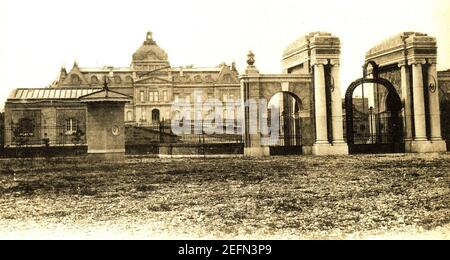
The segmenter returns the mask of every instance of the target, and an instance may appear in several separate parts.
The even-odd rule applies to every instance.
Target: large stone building
[[[115,67],[86,68],[79,67],[76,62],[68,73],[63,67],[57,80],[52,86],[56,88],[92,88],[101,87],[106,79],[110,88],[127,95],[134,97],[132,103],[126,106],[124,118],[126,122],[142,125],[158,123],[163,119],[168,120],[172,119],[171,106],[174,101],[181,99],[188,102],[193,102],[199,98],[194,96],[195,93],[203,93],[202,100],[209,98],[217,99],[223,102],[230,102],[239,98],[240,88],[237,69],[234,65],[229,66],[224,63],[212,68],[196,68],[191,66],[171,68],[167,53],[159,47],[152,37],[152,33],[148,32],[145,41],[132,56],[131,66],[123,68]]]
[[[132,61],[130,67],[99,67],[95,68],[81,67],[75,62],[72,68],[68,71],[63,67],[57,80],[48,88],[13,89],[5,105],[6,123],[5,142],[6,146],[14,145],[14,131],[19,131],[21,136],[26,136],[28,145],[41,145],[43,139],[50,139],[51,145],[70,145],[81,140],[73,135],[78,131],[86,133],[86,106],[79,102],[79,97],[100,90],[106,82],[111,90],[133,97],[132,102],[125,105],[124,118],[126,125],[146,126],[158,124],[162,120],[170,121],[174,113],[171,109],[172,102],[181,100],[187,102],[202,101],[213,98],[234,107],[240,96],[240,85],[236,68],[234,64],[229,66],[223,63],[216,67],[208,68],[197,68],[192,66],[171,68],[167,53],[158,46],[149,32],[142,44],[132,56]],[[233,120],[237,118],[238,109],[231,109],[235,112],[226,111],[226,105],[221,113],[223,120]],[[81,142],[85,142],[86,137],[82,136]]]

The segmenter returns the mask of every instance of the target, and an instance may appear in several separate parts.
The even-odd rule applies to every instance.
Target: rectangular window
[[[71,134],[75,133],[78,129],[78,121],[76,119],[70,118],[72,119],[66,119],[66,134]]]
[[[168,93],[165,89],[163,92],[163,98],[164,102],[168,102]]]
[[[149,102],[153,103],[154,101],[154,92],[149,92]]]
[[[179,94],[174,94],[174,102],[177,103],[179,102]]]
[[[227,102],[228,101],[228,97],[227,94],[223,94],[223,102]]]
[[[190,95],[186,95],[185,100],[188,104],[189,103],[191,102],[191,98]]]
[[[145,92],[144,91],[140,91],[140,102],[145,102]]]
[[[34,125],[34,120],[29,118],[21,118],[19,121],[17,128],[15,128],[13,134],[19,136],[23,137],[24,136],[34,136],[34,129],[35,123]]]
[[[154,103],[158,103],[159,101],[159,93],[156,91],[150,91],[149,94],[149,102]]]
[[[142,108],[141,113],[141,117],[140,121],[142,122],[146,122],[147,120],[146,119],[146,115],[145,108]]]

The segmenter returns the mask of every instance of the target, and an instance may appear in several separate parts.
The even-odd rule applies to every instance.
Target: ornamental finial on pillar
[[[249,66],[253,66],[255,62],[255,54],[250,50],[247,55],[247,63]]]

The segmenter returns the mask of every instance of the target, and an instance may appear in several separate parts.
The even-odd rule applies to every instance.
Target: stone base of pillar
[[[112,153],[88,153],[87,158],[88,160],[93,161],[112,161],[110,162],[124,161],[125,159],[125,152],[116,152]]]
[[[405,153],[412,153],[412,140],[405,140]]]
[[[309,146],[311,145],[307,146],[302,146],[302,155],[311,155],[313,154],[312,149],[313,146]]]
[[[246,71],[245,69],[245,74],[250,75],[252,75],[259,74],[259,70],[255,67],[257,66],[247,66]]]
[[[426,140],[428,141],[412,141],[411,143],[411,147],[410,152],[413,153],[437,153],[446,152],[447,150],[446,144],[444,140],[436,141],[430,141]]]
[[[344,142],[340,143],[328,144],[316,144],[312,147],[312,151],[313,155],[348,155],[349,153],[348,145]]]
[[[270,156],[270,148],[268,147],[245,147],[244,150],[244,156],[247,157],[261,157]]]

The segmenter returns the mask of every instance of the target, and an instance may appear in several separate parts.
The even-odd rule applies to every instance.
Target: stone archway
[[[436,66],[437,60],[437,43],[436,38],[420,32],[402,32],[379,43],[366,52],[365,62],[374,65],[373,71],[366,74],[381,78],[388,79],[392,84],[396,86],[403,105],[405,152],[412,152],[421,153],[432,152],[446,152],[446,144],[442,138],[441,127],[441,121],[439,97],[439,91],[436,91],[438,84],[437,80],[438,78]]]
[[[383,78],[360,78],[351,83],[346,92],[345,100],[346,137],[350,153],[378,153],[401,152],[405,152],[405,145],[403,133],[402,104],[401,99],[391,82]],[[383,86],[386,92],[386,101],[382,102],[376,102],[378,94],[378,90],[368,94],[368,98],[364,94],[364,83],[377,84],[377,90],[379,85]],[[355,101],[353,97],[356,89],[361,86],[362,90],[362,97],[358,98],[362,101],[362,105]],[[366,126],[363,131],[362,126]],[[369,107],[369,104],[374,105]]]
[[[339,59],[340,53],[340,39],[328,33],[322,32],[312,32],[300,38],[288,46],[284,52],[282,60],[284,74],[260,74],[255,65],[255,55],[250,51],[248,56],[246,73],[240,76],[242,98],[245,106],[252,100],[256,104],[255,108],[244,107],[244,156],[269,156],[269,147],[264,146],[259,132],[258,124],[252,123],[251,115],[260,114],[261,99],[266,100],[279,91],[295,93],[303,102],[304,108],[302,115],[302,148],[304,154],[329,155],[348,154],[348,147],[343,138],[342,101],[340,90],[340,75],[339,71],[340,65]]]
[[[279,117],[276,121],[279,125],[278,129],[279,133],[276,140],[271,140],[273,141],[270,145],[270,155],[302,154],[302,124],[301,119],[302,101],[296,94],[288,91],[281,91],[276,93],[269,99],[268,106],[268,125],[271,125],[271,117]],[[277,115],[272,115],[272,108],[275,108]]]

